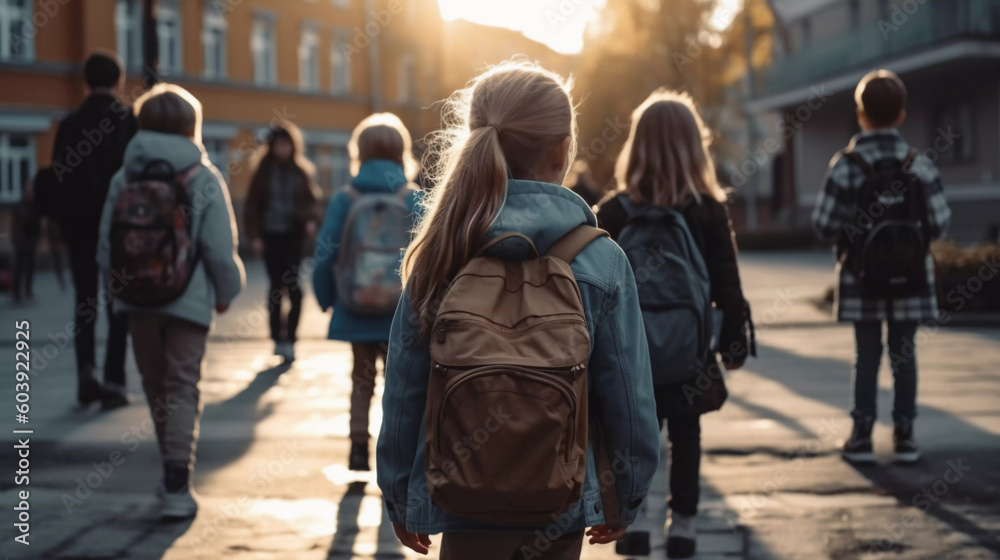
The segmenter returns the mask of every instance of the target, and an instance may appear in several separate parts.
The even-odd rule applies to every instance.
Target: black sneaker
[[[916,463],[920,458],[920,452],[913,436],[913,424],[912,420],[905,420],[896,423],[894,434],[894,460],[899,463],[909,464]]]
[[[367,443],[360,444],[354,443],[352,445],[349,457],[349,469],[353,471],[370,471],[369,460],[369,452]]]
[[[875,463],[875,456],[873,450],[873,445],[871,436],[874,423],[874,419],[864,419],[855,420],[851,436],[842,446],[842,455],[843,459],[849,462],[859,464],[871,464]]]
[[[106,412],[127,406],[129,403],[128,399],[123,390],[105,385],[101,397],[101,409]]]
[[[92,403],[101,399],[102,395],[102,387],[99,381],[92,375],[80,375],[78,379],[78,392],[77,399],[80,406],[85,407]]]

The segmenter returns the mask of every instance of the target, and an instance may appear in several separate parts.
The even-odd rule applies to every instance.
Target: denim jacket
[[[602,424],[614,476],[614,485],[623,523],[632,523],[647,492],[659,459],[659,429],[653,397],[651,369],[633,272],[620,248],[608,238],[600,238],[584,249],[570,265],[580,288],[592,342],[588,368],[589,410]],[[377,448],[377,477],[391,521],[404,524],[410,532],[429,534],[457,531],[511,530],[511,526],[494,526],[443,512],[429,499],[424,459],[425,407],[430,365],[429,339],[420,333],[408,296],[404,293],[391,326],[383,405],[383,422]],[[505,203],[487,236],[491,238],[511,230],[530,237],[542,255],[562,236],[580,224],[596,225],[596,218],[583,200],[570,190],[554,184],[515,180],[509,182]],[[588,449],[587,471],[581,500],[560,517],[553,516],[553,525],[566,532],[605,523],[592,449]],[[487,255],[517,260],[529,258],[529,250],[525,243],[510,239],[492,248]]]

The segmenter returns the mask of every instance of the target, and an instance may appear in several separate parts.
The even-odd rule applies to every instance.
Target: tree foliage
[[[732,24],[723,30],[714,29],[709,20],[722,0],[607,0],[599,20],[590,27],[580,66],[575,94],[580,106],[580,156],[588,161],[598,181],[605,186],[612,177],[614,161],[627,137],[628,130],[621,131],[615,122],[629,122],[633,109],[659,87],[689,92],[698,104],[708,125],[717,131],[719,115],[725,114],[724,107],[734,102],[732,93],[746,73],[745,53],[746,49],[745,19],[741,13],[735,14]],[[753,47],[755,68],[766,64],[770,55],[771,12],[765,0],[749,0],[755,39]]]

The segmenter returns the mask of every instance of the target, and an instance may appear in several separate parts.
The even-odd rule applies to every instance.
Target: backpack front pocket
[[[451,513],[497,523],[522,524],[549,520],[552,512],[563,511],[579,498],[584,475],[584,454],[579,452],[577,428],[573,421],[578,403],[569,383],[582,373],[576,368],[543,371],[514,366],[490,366],[458,372],[447,379],[438,410],[429,411],[427,473],[431,497],[438,506]]]

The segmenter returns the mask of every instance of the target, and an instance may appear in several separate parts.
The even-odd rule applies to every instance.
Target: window
[[[345,47],[348,40],[349,32],[342,29],[335,30],[333,39],[331,43],[330,57],[331,73],[331,92],[336,95],[345,95],[349,93],[351,89],[351,56]]]
[[[974,162],[975,156],[975,136],[974,115],[972,103],[967,100],[958,100],[942,105],[935,113],[933,123],[932,138],[928,145],[933,147],[938,155],[937,165],[944,165]]]
[[[35,30],[32,24],[32,0],[0,0],[0,60],[10,60],[31,61],[34,56],[34,42]]]
[[[269,17],[257,17],[254,22],[252,31],[251,46],[253,56],[254,76],[255,83],[259,85],[276,85],[277,79],[276,41],[274,20]]]
[[[214,138],[203,140],[203,144],[210,161],[220,172],[227,181],[229,180],[229,151],[228,147],[229,141],[225,139]]]
[[[215,79],[220,79],[225,77],[227,73],[226,48],[226,41],[228,24],[223,14],[214,7],[214,2],[206,2],[203,20],[202,40],[204,49],[204,74],[206,78]]]
[[[181,74],[182,69],[182,45],[180,13],[178,9],[177,0],[158,0],[156,12],[157,19],[156,26],[159,54],[159,72],[166,76]]]
[[[397,84],[397,100],[401,103],[407,103],[414,100],[414,89],[416,57],[413,53],[407,53],[402,55],[399,62]]]
[[[14,203],[21,200],[23,183],[32,178],[35,169],[35,153],[34,138],[26,134],[8,133],[0,132],[0,203]]]
[[[350,172],[350,161],[348,152],[346,146],[335,146],[331,152],[331,171],[333,192],[337,192],[349,183],[351,179]]]
[[[140,0],[117,0],[116,5],[115,25],[116,33],[117,54],[122,63],[127,70],[140,70],[143,64],[142,47],[142,5]]]
[[[298,53],[299,59],[299,85],[302,90],[311,91],[318,90],[320,86],[319,73],[319,46],[320,40],[317,30],[312,25],[306,25],[301,31],[300,41]]]

